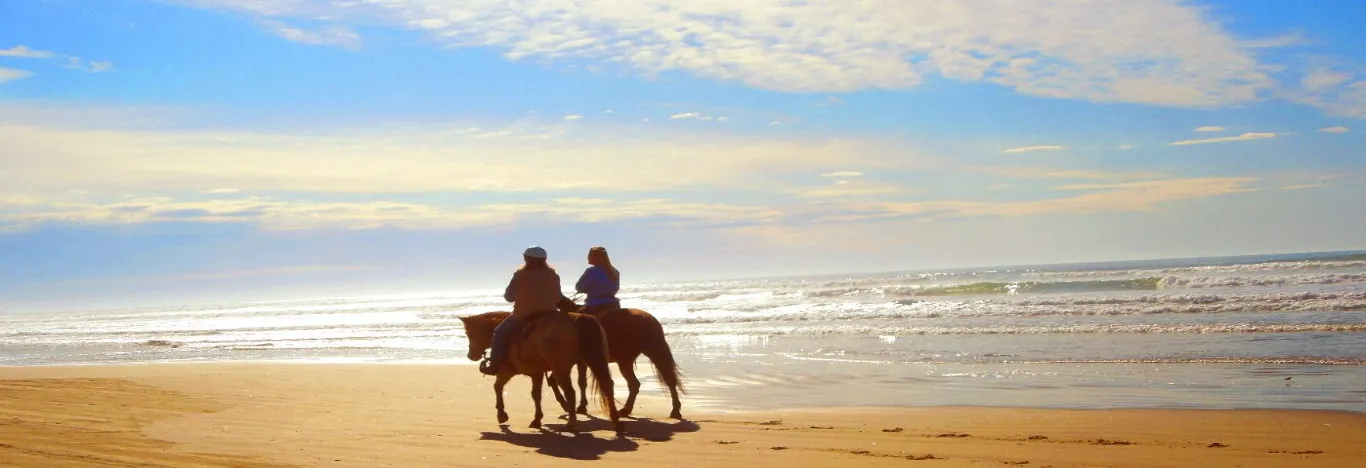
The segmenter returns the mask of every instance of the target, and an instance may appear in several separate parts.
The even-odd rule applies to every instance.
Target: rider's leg
[[[520,326],[520,321],[514,316],[510,315],[494,329],[494,335],[491,347],[490,364],[488,374],[492,375],[497,373],[505,364],[509,336],[516,331]]]

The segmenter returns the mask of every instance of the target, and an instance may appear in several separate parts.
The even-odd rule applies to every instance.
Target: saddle
[[[530,336],[535,329],[537,324],[545,317],[557,311],[547,310],[533,313],[523,318],[519,319],[521,323],[520,327],[516,334],[512,336],[509,344],[514,344],[519,341]]]

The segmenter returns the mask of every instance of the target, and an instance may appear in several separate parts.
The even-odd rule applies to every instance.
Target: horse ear
[[[469,321],[470,317],[464,316],[458,316],[458,317],[462,322],[463,323],[467,324]]]

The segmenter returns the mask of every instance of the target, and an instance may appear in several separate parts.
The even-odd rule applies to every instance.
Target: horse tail
[[[609,359],[607,340],[605,333],[596,318],[590,315],[580,315],[576,314],[574,318],[578,337],[581,365],[586,365],[592,373],[594,384],[594,389],[598,395],[600,408],[615,420],[614,382],[608,365]]]
[[[646,342],[642,351],[655,367],[656,375],[660,381],[670,388],[676,388],[679,393],[687,394],[682,379],[681,371],[674,358],[665,336],[662,325],[653,316],[646,313],[649,322],[643,334]]]

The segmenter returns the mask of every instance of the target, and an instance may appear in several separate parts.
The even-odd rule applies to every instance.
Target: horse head
[[[460,316],[468,343],[467,358],[472,361],[479,361],[483,356],[484,352],[490,348],[495,328],[500,321],[510,314],[506,312],[491,312],[472,316]]]

